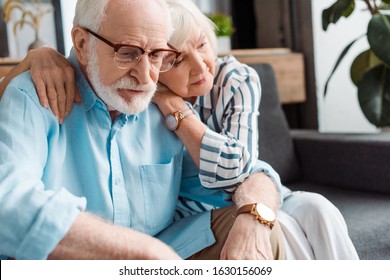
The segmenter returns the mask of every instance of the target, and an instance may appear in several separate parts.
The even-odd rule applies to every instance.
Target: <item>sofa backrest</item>
[[[300,171],[298,161],[294,149],[293,143],[286,118],[280,104],[277,86],[273,69],[269,64],[250,64],[250,66],[256,70],[260,78],[262,89],[262,96],[259,111],[260,111],[259,128],[259,158],[271,164],[275,170],[279,173],[283,184],[287,184],[296,180],[300,177]]]

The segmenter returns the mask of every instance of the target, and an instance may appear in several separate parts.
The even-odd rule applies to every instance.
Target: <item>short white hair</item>
[[[110,0],[78,0],[76,5],[75,12],[75,16],[73,22],[73,26],[79,26],[87,28],[92,30],[96,32],[100,30],[103,21],[106,15],[105,11],[108,4]]]
[[[215,25],[206,15],[202,13],[196,5],[190,0],[164,0],[167,2],[171,15],[174,31],[169,40],[170,44],[175,47],[181,47],[194,32],[196,32],[198,28],[203,32],[204,32],[215,55],[217,55],[217,39],[215,33]]]
[[[106,11],[108,3],[113,0],[78,0],[76,5],[75,12],[75,16],[73,22],[73,26],[79,26],[90,29],[95,32],[99,32],[101,28],[103,22],[107,16]],[[171,35],[173,33],[173,29],[170,12],[169,12],[167,4],[164,0],[154,0],[155,4],[159,5],[166,15],[167,21],[166,25],[168,32],[168,39]],[[115,0],[116,1],[121,1],[124,6],[136,1],[142,1],[142,5],[146,5],[145,0]],[[148,6],[151,1],[149,0]],[[131,15],[129,13],[129,18]]]

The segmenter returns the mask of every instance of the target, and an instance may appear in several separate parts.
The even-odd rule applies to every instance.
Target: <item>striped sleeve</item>
[[[240,67],[226,67],[225,71],[219,71],[215,80],[221,85],[218,89],[218,101],[214,103],[213,112],[209,119],[214,129],[208,129],[202,140],[200,155],[200,179],[203,185],[208,188],[232,188],[236,187],[248,177],[257,159],[258,153],[257,129],[258,115],[258,109],[260,101],[261,90],[259,78],[256,72],[250,67],[240,64],[234,63]]]
[[[249,175],[251,168],[250,160],[251,156],[245,147],[238,141],[232,137],[227,137],[214,132],[208,129],[205,134],[202,141],[200,157],[200,167],[199,174],[202,185],[208,188],[219,188],[234,187],[246,179]]]

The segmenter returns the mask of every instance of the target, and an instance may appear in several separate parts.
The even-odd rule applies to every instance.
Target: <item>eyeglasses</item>
[[[169,70],[174,64],[176,60],[182,53],[172,49],[157,49],[151,50],[147,52],[143,48],[136,46],[132,45],[120,44],[115,44],[106,39],[92,31],[88,29],[84,29],[88,32],[94,36],[114,49],[115,54],[114,56],[114,60],[117,65],[119,69],[128,69],[140,60],[142,56],[146,53],[148,56],[149,61],[153,70],[161,72],[165,72]]]

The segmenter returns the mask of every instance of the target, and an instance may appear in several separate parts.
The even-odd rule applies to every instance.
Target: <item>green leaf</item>
[[[343,16],[347,18],[351,15],[355,8],[355,0],[337,0],[333,5],[326,9],[322,11],[322,26],[324,31],[326,31],[328,27],[331,23],[337,23],[338,20]]]
[[[364,75],[358,86],[358,97],[361,108],[368,121],[378,127],[389,126],[390,124],[390,68],[383,64],[381,64],[367,71]]]
[[[208,14],[207,16],[213,21],[216,26],[216,31],[215,29],[216,36],[233,36],[231,35],[235,32],[233,24],[232,19],[230,16],[220,13],[217,13],[213,14]]]
[[[348,52],[351,47],[352,47],[354,43],[366,35],[361,35],[361,36],[354,40],[344,48],[336,62],[336,63],[327,80],[324,87],[324,96],[326,96],[328,85],[334,73],[345,56]]]
[[[371,48],[378,58],[388,65],[390,65],[390,17],[382,14],[377,14],[372,17],[369,23],[367,31],[367,38]]]
[[[378,59],[372,51],[371,49],[368,49],[357,56],[353,62],[350,69],[350,74],[352,82],[357,86],[359,81],[361,80],[364,74],[368,69],[373,67],[384,62]]]

